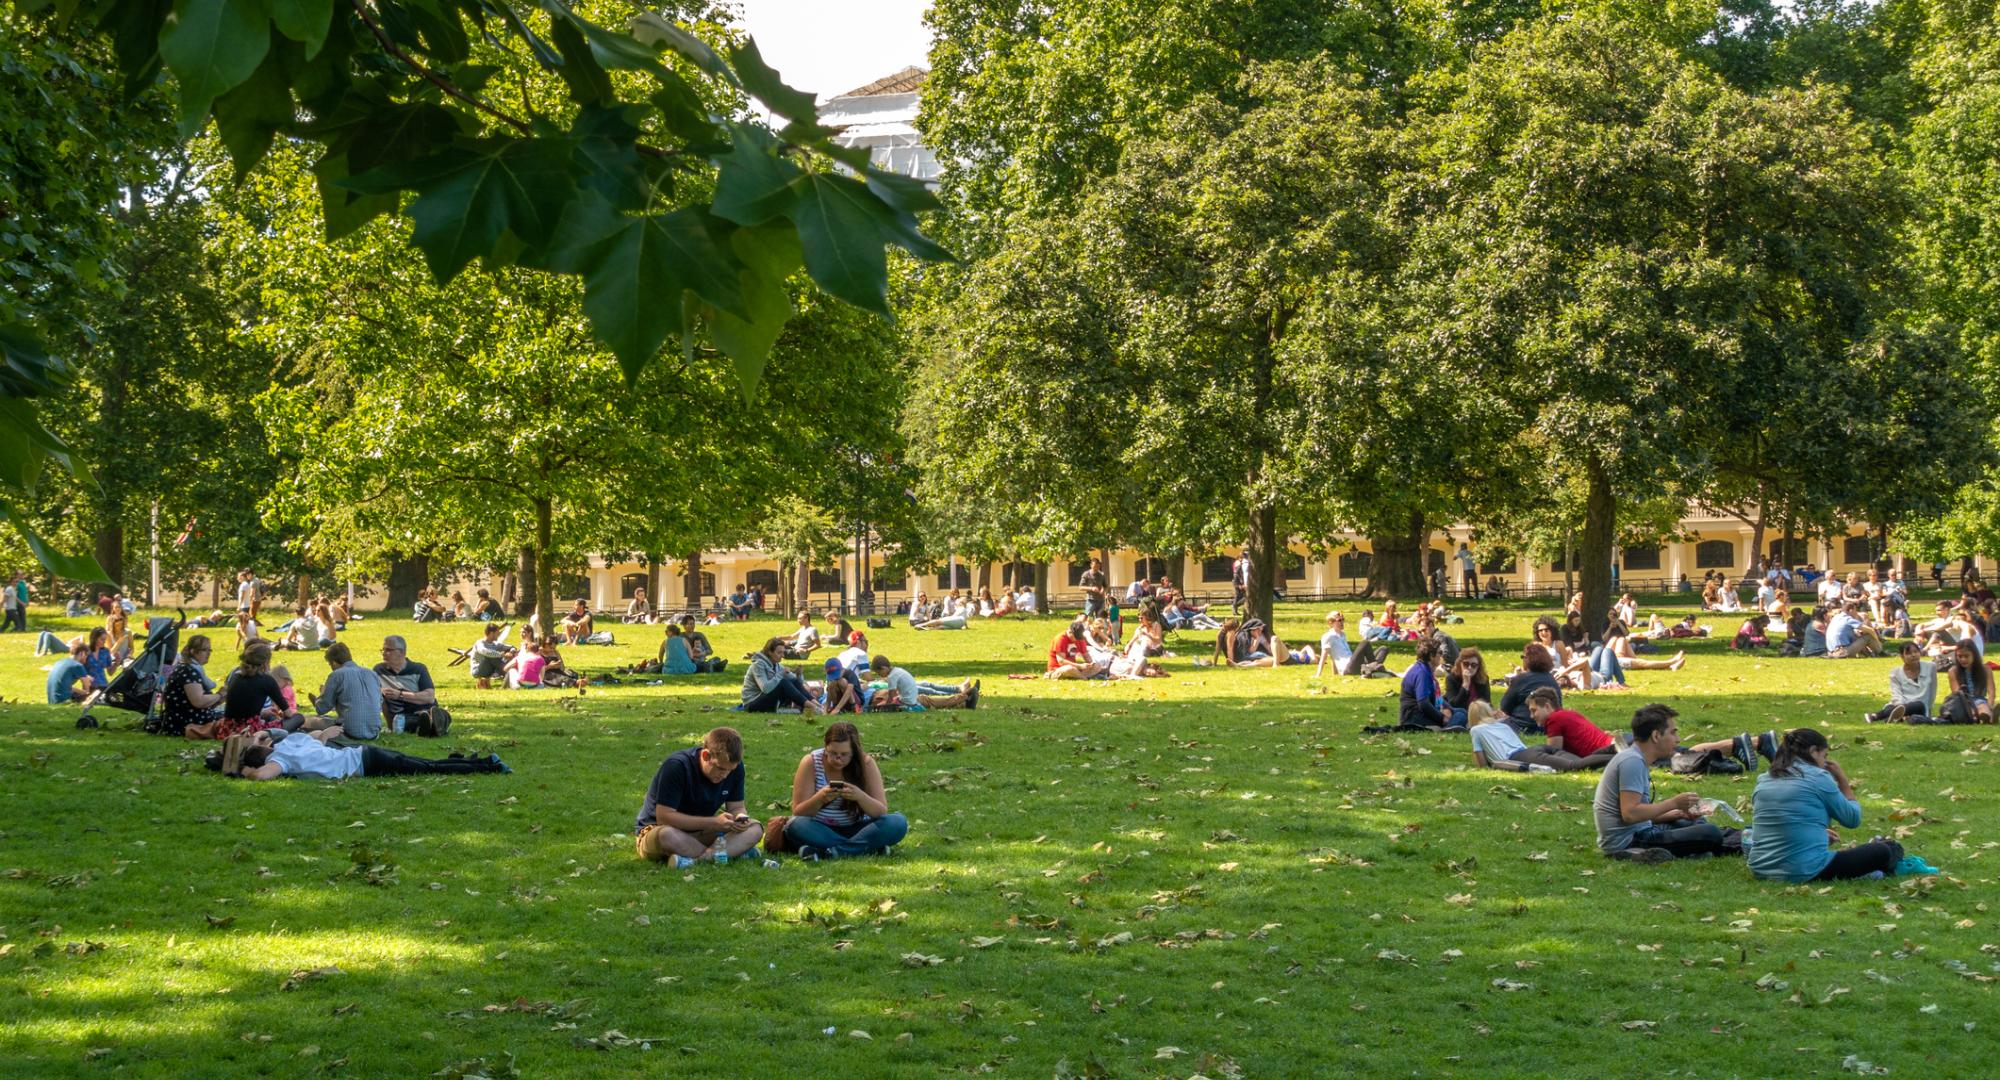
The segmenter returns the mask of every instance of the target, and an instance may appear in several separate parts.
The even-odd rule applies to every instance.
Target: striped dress
[[[859,825],[863,818],[854,802],[844,798],[835,798],[826,804],[814,815],[814,819],[836,829],[849,829]],[[825,763],[825,749],[811,751],[816,790],[827,786],[828,780]]]

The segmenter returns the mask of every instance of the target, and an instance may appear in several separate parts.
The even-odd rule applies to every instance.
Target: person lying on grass
[[[1535,729],[1548,732],[1545,745],[1527,746],[1511,722],[1494,723],[1510,719],[1483,701],[1474,701],[1470,709],[1475,760],[1479,766],[1524,771],[1538,765],[1561,772],[1603,768],[1617,752],[1613,737],[1578,713],[1560,708],[1561,700],[1558,689],[1544,685],[1528,695],[1528,705]]]
[[[1936,664],[1924,658],[1922,645],[1913,640],[1901,642],[1899,652],[1900,663],[1889,673],[1890,701],[1882,709],[1862,715],[1865,722],[1876,722],[1921,724],[1943,722],[1941,718],[1933,718],[1938,669]]]
[[[1654,802],[1650,768],[1682,751],[1698,753],[1711,750],[1730,754],[1751,770],[1757,755],[1775,755],[1776,741],[1771,732],[1754,739],[1749,734],[1683,747],[1678,743],[1677,712],[1667,705],[1655,703],[1636,709],[1632,719],[1633,742],[1611,758],[1595,793],[1593,812],[1599,847],[1606,857],[1651,863],[1670,861],[1676,857],[1741,853],[1740,830],[1720,828],[1708,822],[1699,811],[1701,797],[1689,791],[1662,802]]]
[[[1241,621],[1233,617],[1224,621],[1216,634],[1211,660],[1213,664],[1244,668],[1273,667],[1296,663],[1312,663],[1315,659],[1311,648],[1289,649],[1282,640],[1275,637],[1264,623],[1254,618]]]
[[[1110,660],[1107,670],[1114,679],[1158,678],[1167,676],[1165,669],[1150,658],[1156,650],[1164,652],[1164,630],[1155,615],[1141,615],[1140,625],[1125,648]]]
[[[866,688],[866,699],[871,709],[887,698],[877,698],[885,691],[893,691],[897,705],[904,709],[977,709],[980,692],[978,680],[968,679],[954,685],[918,681],[907,670],[893,665],[887,656],[878,654],[874,656],[868,673],[871,679]]]
[[[751,654],[741,688],[741,700],[736,710],[746,712],[775,712],[782,707],[797,709],[816,714],[822,712],[820,705],[807,690],[800,676],[782,665],[787,639],[780,637],[770,637],[758,652]]]
[[[1603,766],[1611,758],[1610,754],[1588,758],[1562,750],[1555,738],[1543,745],[1528,746],[1504,715],[1484,701],[1474,701],[1469,713],[1470,731],[1475,762],[1479,767],[1523,772],[1532,770],[1565,772]],[[1538,692],[1555,693],[1547,689]]]
[[[462,775],[512,772],[495,753],[477,757],[452,756],[446,759],[423,759],[377,746],[335,747],[327,743],[342,736],[342,729],[337,726],[310,733],[298,732],[274,741],[273,732],[263,731],[230,737],[221,751],[209,754],[210,765],[227,775],[261,782],[285,777],[338,780],[350,777],[373,777],[430,774]]]
[[[908,823],[904,815],[889,811],[882,775],[875,759],[864,752],[857,726],[843,720],[827,726],[821,747],[803,755],[795,772],[790,817],[784,827],[784,845],[806,859],[833,858],[886,852],[908,834]]]
[[[1767,773],[1758,776],[1752,800],[1753,820],[1744,840],[1747,865],[1758,879],[1794,882],[1841,880],[1896,874],[1905,854],[1900,844],[1886,837],[1835,852],[1829,848],[1840,836],[1830,827],[1835,822],[1847,828],[1858,828],[1863,814],[1850,781],[1841,766],[1830,757],[1828,739],[1815,728],[1801,727],[1786,732]]]
[[[741,736],[734,728],[718,727],[708,732],[699,746],[676,752],[663,761],[647,790],[635,823],[635,847],[640,858],[688,867],[700,860],[713,860],[718,849],[735,859],[752,851],[762,836],[762,827],[745,813],[745,776]]]

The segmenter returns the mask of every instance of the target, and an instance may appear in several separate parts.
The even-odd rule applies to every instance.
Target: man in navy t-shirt
[[[745,814],[745,772],[742,761],[742,741],[738,732],[726,726],[710,730],[700,746],[676,752],[662,763],[647,791],[635,823],[636,848],[642,858],[685,866],[702,859],[713,859],[719,846],[735,859],[753,850],[761,837],[761,826]]]

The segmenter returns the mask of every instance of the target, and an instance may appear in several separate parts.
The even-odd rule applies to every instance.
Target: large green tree
[[[1528,433],[1517,445],[1548,461],[1552,475],[1580,483],[1586,499],[1578,552],[1587,619],[1602,620],[1606,608],[1620,500],[1664,492],[1693,498],[1708,489],[1737,437],[1731,403],[1792,391],[1772,374],[1800,370],[1844,382],[1844,367],[1872,362],[1867,343],[1898,338],[1895,225],[1901,212],[1897,181],[1835,92],[1821,87],[1750,94],[1729,85],[1708,67],[1618,22],[1546,20],[1519,30],[1477,58],[1450,106],[1427,119],[1428,200],[1411,269],[1437,318],[1431,335],[1454,351],[1483,357],[1516,409],[1497,421]],[[1944,362],[1932,347],[1899,351],[1928,372]],[[1860,444],[1857,456],[1880,472],[1896,463]],[[1873,436],[1915,417],[1906,414],[1855,437]]]

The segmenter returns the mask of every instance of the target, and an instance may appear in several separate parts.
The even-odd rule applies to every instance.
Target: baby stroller
[[[158,706],[159,694],[165,676],[178,653],[178,632],[187,621],[183,610],[178,618],[156,617],[149,619],[145,646],[112,677],[104,689],[92,694],[85,702],[76,726],[81,730],[101,726],[91,710],[95,707],[103,705],[140,713],[150,722]]]

